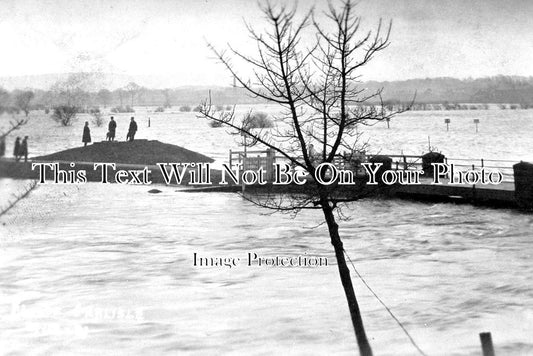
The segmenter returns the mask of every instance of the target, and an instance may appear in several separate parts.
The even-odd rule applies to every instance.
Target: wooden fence
[[[229,155],[229,166],[233,168],[240,163],[243,170],[249,169],[254,170],[261,168],[265,169],[267,179],[271,179],[273,172],[273,163],[290,162],[286,157],[281,156],[271,149],[266,150],[238,151],[230,150]],[[503,176],[503,182],[514,182],[513,164],[518,162],[509,160],[481,159],[455,158],[445,158],[445,164],[452,164],[460,170],[479,170],[483,169],[500,171]],[[378,156],[385,156],[392,159],[392,169],[397,170],[422,170],[422,155],[395,155],[381,154]],[[360,163],[366,162],[374,156],[372,155],[360,155],[351,160],[340,155],[335,157],[333,164],[340,169],[354,170],[361,168]]]

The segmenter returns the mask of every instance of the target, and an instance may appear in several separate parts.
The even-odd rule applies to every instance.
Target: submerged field
[[[353,354],[356,347],[348,311],[327,234],[318,211],[303,212],[294,219],[286,215],[264,215],[265,211],[233,194],[211,193],[185,193],[174,187],[158,186],[162,194],[149,194],[147,186],[124,186],[91,183],[76,185],[42,185],[3,217],[0,226],[0,316],[4,321],[0,327],[0,350],[20,354],[30,349],[37,354],[111,354],[115,355],[244,353],[249,354]],[[533,288],[529,280],[533,272],[531,236],[533,217],[508,210],[496,210],[448,204],[424,204],[401,201],[362,200],[343,211],[351,220],[340,222],[345,248],[360,273],[404,324],[426,353],[433,355],[480,355],[478,332],[491,330],[497,354],[522,355],[533,354],[532,332]],[[417,154],[425,153],[429,134],[432,144],[449,157],[491,158],[533,161],[533,110],[489,111],[420,112],[406,113],[391,122],[390,131],[384,123],[367,128],[373,152]],[[140,128],[135,138],[157,140],[194,150],[224,163],[236,142],[223,128],[211,128],[206,120],[195,118],[195,113],[150,113],[139,107],[135,116]],[[416,353],[403,333],[352,271],[352,275],[370,341],[376,355],[412,355]],[[30,157],[80,146],[84,115],[71,127],[60,127],[42,114],[32,114],[30,123],[15,134],[30,136]],[[327,257],[331,265],[317,268],[247,267],[193,267],[193,253],[211,257],[245,257],[249,252],[268,257],[308,255]],[[24,182],[0,179],[1,194],[17,191]],[[130,115],[117,116],[117,137],[124,139]],[[91,127],[93,140],[105,139],[106,128]],[[272,106],[255,106],[259,110],[276,113]],[[480,118],[480,131],[476,134],[473,118]],[[451,118],[450,132],[445,131],[444,118]],[[8,138],[8,154],[14,139]],[[9,118],[2,116],[0,126]]]
[[[406,112],[391,120],[391,129],[387,129],[385,122],[371,126],[362,126],[361,131],[365,133],[365,139],[370,139],[370,153],[406,154],[419,155],[428,151],[428,135],[432,147],[451,158],[476,158],[533,161],[531,134],[533,130],[533,110],[478,110],[474,111],[428,111]],[[163,113],[152,112],[156,108],[137,107],[134,114],[113,114],[118,124],[116,138],[120,141],[125,141],[130,117],[135,116],[139,129],[135,138],[154,140],[180,146],[213,158],[217,161],[228,161],[229,148],[238,149],[239,136],[228,135],[226,128],[212,128],[206,119],[197,117],[197,112],[182,113],[175,107]],[[30,156],[39,156],[84,145],[81,141],[84,122],[91,121],[89,114],[81,114],[72,126],[62,127],[42,112],[31,112],[29,124],[7,138],[7,154],[11,156],[15,137],[29,135],[29,144]],[[246,106],[236,106],[237,115],[243,116],[251,110],[262,111],[272,115],[279,114],[279,107],[270,105],[260,105]],[[104,141],[107,133],[107,124],[110,115],[106,115],[104,126],[96,127],[91,123],[91,134],[93,142]],[[11,117],[6,114],[0,116],[0,127],[6,127]],[[451,119],[450,130],[446,131],[445,118]],[[475,128],[474,119],[480,119],[478,134]]]

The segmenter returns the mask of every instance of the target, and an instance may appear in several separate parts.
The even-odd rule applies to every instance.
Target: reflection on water
[[[248,353],[255,354],[353,354],[356,347],[349,315],[325,227],[311,228],[321,221],[320,212],[303,212],[294,219],[284,215],[261,215],[266,212],[233,194],[205,193],[184,193],[170,187],[160,187],[162,194],[148,194],[149,187],[90,184],[79,185],[42,185],[1,219],[0,232],[0,350],[17,355],[31,350],[37,354],[99,354],[112,355]],[[491,330],[497,353],[509,355],[533,354],[533,288],[530,279],[533,274],[531,234],[533,217],[508,210],[494,210],[447,204],[430,205],[400,201],[367,200],[355,203],[345,212],[354,219],[340,223],[345,247],[361,274],[407,327],[423,349],[430,355],[479,355],[479,332]],[[415,355],[415,351],[396,324],[358,280],[353,279],[375,355]],[[193,267],[194,252],[202,256],[246,258],[249,251],[265,257],[310,255],[327,257],[331,265],[317,268],[249,267],[244,262],[235,267]],[[3,184],[21,184],[2,179]]]

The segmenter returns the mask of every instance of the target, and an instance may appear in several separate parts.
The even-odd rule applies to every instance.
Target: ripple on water
[[[151,195],[143,188],[88,184],[64,188],[66,195],[57,193],[53,186],[42,186],[4,217],[5,226],[0,226],[0,313],[10,313],[12,298],[30,293],[24,304],[29,312],[26,319],[17,317],[0,327],[1,333],[11,334],[9,345],[0,342],[0,347],[8,352],[19,352],[31,344],[44,353],[51,350],[69,353],[117,353],[138,354],[210,353],[275,352],[301,354],[311,350],[321,353],[349,354],[355,347],[346,305],[326,228],[321,223],[320,211],[303,212],[293,219],[285,215],[260,215],[262,210],[232,194],[195,194],[163,189],[163,194]],[[498,347],[512,356],[533,349],[533,344],[527,342],[533,322],[532,310],[533,290],[529,279],[533,272],[531,235],[533,218],[505,210],[482,209],[448,204],[421,204],[409,202],[363,200],[346,209],[354,219],[339,223],[346,250],[360,273],[423,345],[428,354],[442,354],[442,350],[453,345],[450,354],[469,354],[478,333],[489,328],[497,340]],[[364,320],[377,355],[411,354],[412,350],[398,328],[383,309],[352,273]],[[269,257],[305,254],[327,256],[331,265],[319,268],[265,268],[241,266],[200,268],[191,266],[194,252],[209,256],[246,258],[248,251]],[[78,306],[95,310],[142,310],[143,320],[73,317],[70,312]],[[47,320],[44,337],[16,331],[40,320],[31,316],[34,311],[60,307],[61,314]],[[78,341],[51,335],[52,326],[70,327],[80,324],[89,327],[89,335]]]

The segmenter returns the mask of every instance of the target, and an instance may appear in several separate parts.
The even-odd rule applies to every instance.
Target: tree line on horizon
[[[383,97],[394,103],[405,103],[411,101],[414,93],[416,92],[415,104],[442,104],[444,109],[456,109],[455,106],[462,104],[514,104],[518,107],[509,106],[506,108],[528,108],[533,106],[533,77],[507,76],[500,75],[491,77],[461,79],[444,77],[440,78],[411,79],[402,81],[380,82],[373,81],[364,83],[368,89],[373,90],[383,87]],[[468,107],[462,107],[461,109],[468,109]]]
[[[391,108],[405,107],[409,106],[410,110],[468,110],[487,109],[489,104],[498,104],[499,109],[527,109],[533,107],[533,77],[497,76],[473,79],[437,78],[416,79],[386,82],[370,81],[358,84],[368,90],[382,90],[383,104]],[[27,115],[30,110],[51,110],[59,106],[76,108],[76,112],[89,112],[93,108],[109,108],[115,112],[132,112],[134,106],[157,106],[159,112],[176,105],[185,108],[195,107],[209,95],[206,88],[185,87],[170,89],[150,89],[132,82],[121,88],[112,90],[106,89],[92,90],[88,73],[73,73],[65,80],[56,83],[47,90],[37,89],[17,89],[10,91],[0,88],[0,112],[16,113],[23,112]],[[221,105],[248,104],[263,103],[264,99],[251,97],[244,88],[236,87],[210,89],[210,96],[213,102]],[[414,104],[412,100],[416,93]]]
[[[95,108],[109,108],[115,112],[133,112],[133,106],[156,106],[160,111],[175,106],[182,106],[186,112],[193,110],[209,93],[219,105],[230,104],[254,104],[262,101],[245,95],[245,90],[241,88],[224,88],[208,90],[204,88],[149,89],[132,82],[123,87],[112,90],[106,89],[92,90],[93,83],[87,84],[85,80],[79,79],[90,75],[85,73],[77,73],[69,76],[66,80],[58,82],[47,90],[26,88],[9,91],[0,86],[0,114],[5,112],[16,113],[34,110],[51,110],[55,107],[61,106],[75,108],[77,112],[88,112]]]

